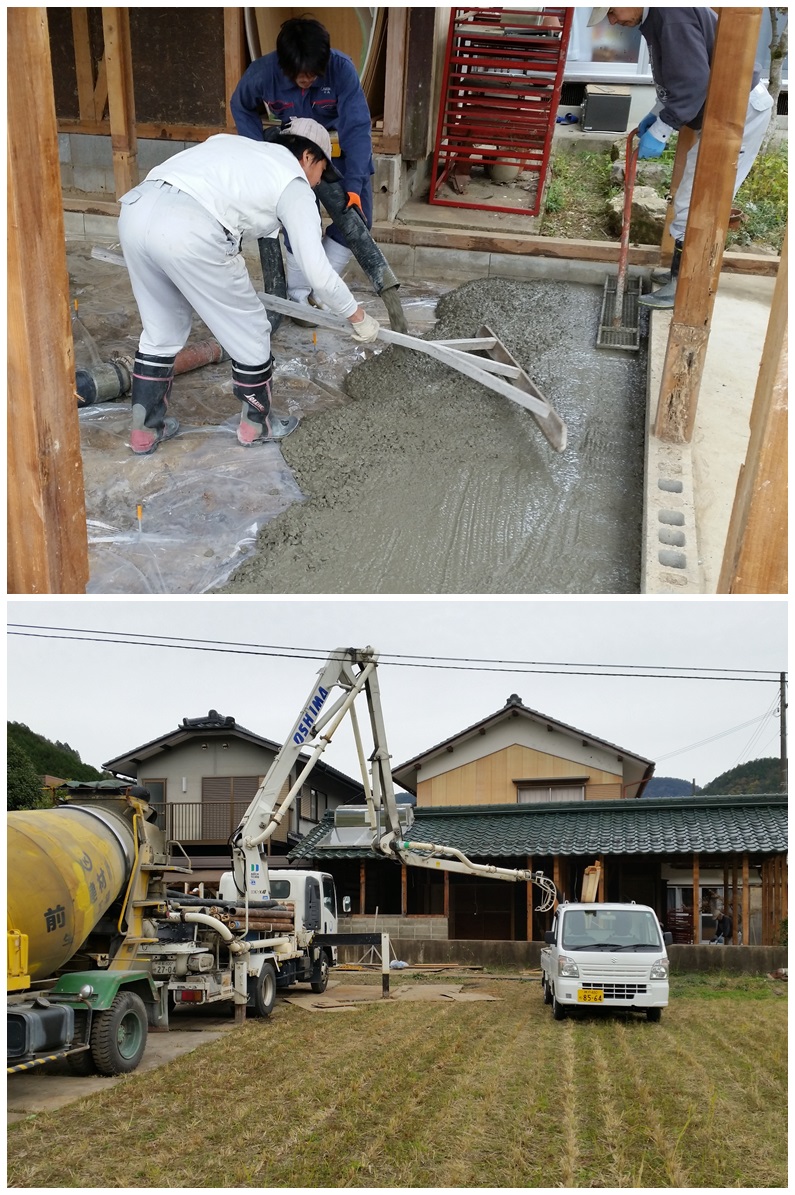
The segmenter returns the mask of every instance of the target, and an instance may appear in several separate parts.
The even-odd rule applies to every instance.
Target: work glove
[[[371,343],[376,340],[380,327],[379,322],[365,311],[364,318],[360,321],[355,323],[351,322],[351,332],[354,339],[361,343]]]
[[[364,221],[365,219],[361,203],[361,198],[357,193],[351,191],[347,192],[348,202],[346,210],[354,209],[362,219]]]
[[[655,123],[657,116],[655,112],[651,111],[641,120],[638,126],[638,136],[642,137],[651,127]]]
[[[653,135],[647,130],[640,139],[638,151],[638,157],[640,160],[657,158],[661,156],[665,149],[665,143],[652,136]]]

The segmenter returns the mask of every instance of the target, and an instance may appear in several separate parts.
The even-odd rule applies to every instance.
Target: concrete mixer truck
[[[167,1030],[170,1008],[214,1002],[234,1002],[236,1022],[244,1021],[247,1007],[260,1017],[271,1014],[278,982],[308,979],[318,991],[327,984],[326,948],[313,945],[314,931],[336,930],[335,910],[329,909],[329,875],[304,873],[290,900],[200,901],[181,894],[176,886],[191,876],[190,862],[178,844],[167,840],[143,789],[132,788],[122,796],[100,796],[50,809],[8,813],[8,868],[8,1002],[7,1071],[12,1074],[64,1058],[73,1073],[110,1075],[134,1071],[144,1053],[149,1025]],[[315,926],[302,904],[303,891],[323,893],[312,904],[323,911]]]

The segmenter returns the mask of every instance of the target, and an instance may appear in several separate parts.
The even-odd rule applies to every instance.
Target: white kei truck
[[[545,933],[546,946],[541,949],[541,980],[545,1003],[551,1004],[554,1019],[563,1020],[571,1010],[600,1008],[644,1012],[648,1021],[659,1021],[669,998],[669,963],[666,948],[672,942],[672,934],[662,931],[654,910],[648,906],[632,903],[591,903],[574,902],[560,904],[555,911],[552,928]]]

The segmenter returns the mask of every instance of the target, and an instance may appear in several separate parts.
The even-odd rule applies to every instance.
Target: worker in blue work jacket
[[[310,118],[338,134],[340,157],[334,161],[348,196],[348,206],[356,208],[369,229],[372,223],[372,175],[374,171],[372,156],[371,117],[355,66],[348,56],[331,48],[329,33],[319,21],[307,18],[293,18],[283,23],[277,38],[275,51],[257,59],[246,70],[231,99],[231,111],[239,134],[260,141],[265,139],[260,110],[265,104],[271,116],[283,124],[297,117]],[[323,248],[333,269],[341,275],[352,255],[340,230],[332,224],[323,237]],[[306,304],[311,288],[286,241],[286,278],[288,299]]]
[[[592,8],[589,27],[607,19],[612,26],[637,27],[648,44],[652,75],[657,94],[656,107],[640,121],[638,155],[639,160],[660,158],[672,133],[684,125],[696,131],[696,140],[687,155],[683,174],[674,198],[674,212],[670,230],[675,243],[669,282],[660,289],[639,299],[640,304],[654,308],[673,308],[690,203],[714,47],[718,15],[708,7],[628,7]],[[771,117],[772,99],[762,81],[759,64],[755,64],[733,192],[735,194],[747,176],[760,149]]]

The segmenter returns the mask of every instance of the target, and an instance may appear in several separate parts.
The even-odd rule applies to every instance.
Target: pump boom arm
[[[406,839],[395,795],[377,674],[378,653],[370,648],[339,648],[331,653],[296,722],[231,839],[235,885],[247,901],[269,897],[269,882],[262,848],[280,824],[345,715],[350,713],[366,799],[366,808],[348,807],[365,821],[371,833],[373,849],[408,866],[428,868],[520,882],[531,882],[541,890],[540,912],[551,909],[559,895],[553,881],[541,873],[474,862],[456,848]],[[366,693],[373,744],[369,775],[354,704],[360,692]],[[282,797],[282,790],[310,740],[310,755],[288,792]],[[339,687],[343,693],[326,708],[332,688]]]

